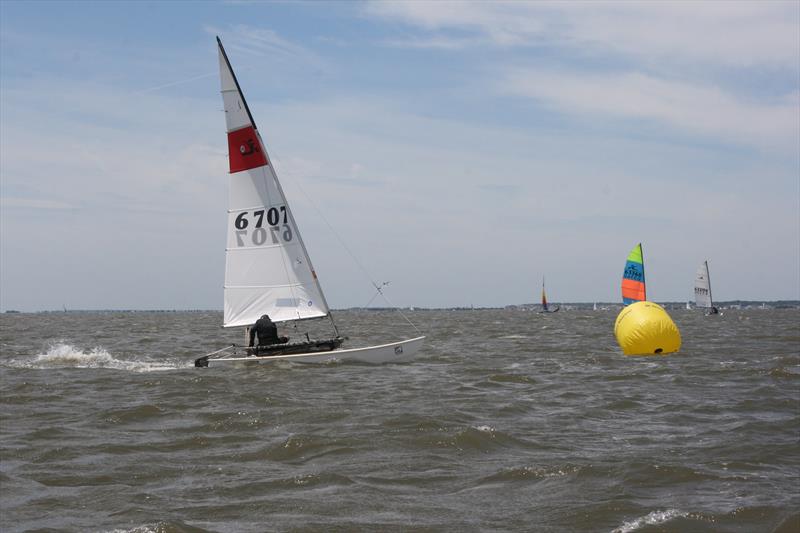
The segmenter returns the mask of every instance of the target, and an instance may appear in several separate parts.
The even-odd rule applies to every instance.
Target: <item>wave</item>
[[[646,526],[652,526],[662,524],[670,521],[676,518],[689,516],[689,513],[674,509],[660,511],[654,511],[643,517],[637,518],[629,522],[625,522],[619,527],[612,530],[612,533],[630,533]]]
[[[50,346],[45,353],[38,354],[32,357],[11,359],[5,363],[9,366],[19,368],[45,369],[62,368],[103,368],[121,370],[133,372],[149,372],[173,370],[180,368],[191,366],[188,362],[178,363],[173,361],[126,360],[117,358],[102,347],[95,347],[91,349],[83,350],[66,343],[57,343]]]
[[[507,383],[530,384],[535,384],[536,380],[530,377],[525,375],[515,374],[507,374],[493,374],[489,376],[488,381],[496,383]]]
[[[110,530],[106,533],[206,533],[211,531],[186,524],[181,521],[169,520],[171,521],[161,521],[154,524],[144,525],[138,526],[131,529],[116,529]]]
[[[335,439],[307,434],[291,435],[282,442],[273,444],[256,452],[244,453],[238,456],[243,460],[261,462],[265,460],[292,463],[305,462],[331,455],[350,455],[356,453],[356,449],[348,439]]]
[[[556,466],[548,467],[542,467],[524,466],[507,469],[504,469],[486,477],[481,480],[481,484],[492,484],[514,482],[535,480],[536,481],[543,479],[572,476],[578,473],[580,468],[576,466],[566,466],[560,467]]]

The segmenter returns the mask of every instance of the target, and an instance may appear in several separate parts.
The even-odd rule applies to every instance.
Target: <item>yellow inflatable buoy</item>
[[[681,345],[681,338],[679,330],[671,318],[661,306],[648,301],[639,301],[625,307],[619,314],[615,323],[614,332],[617,340],[625,355],[665,355],[679,350]]]

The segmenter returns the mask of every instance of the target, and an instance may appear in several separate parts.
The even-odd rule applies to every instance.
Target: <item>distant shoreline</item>
[[[535,303],[526,303],[522,304],[512,304],[504,306],[468,306],[434,307],[411,306],[403,307],[355,307],[332,309],[333,312],[352,311],[394,311],[398,310],[407,311],[460,311],[483,310],[536,310],[541,309],[541,304]],[[0,311],[0,314],[47,314],[80,313],[197,313],[222,312],[222,309],[84,309],[66,310],[62,309],[31,311],[20,311],[12,309]],[[800,300],[734,300],[715,302],[715,306],[721,309],[793,309],[800,308]],[[622,304],[618,302],[601,302],[550,302],[550,305],[561,306],[561,310],[593,310],[595,304],[601,310],[622,309]],[[667,309],[686,309],[686,302],[655,302]]]

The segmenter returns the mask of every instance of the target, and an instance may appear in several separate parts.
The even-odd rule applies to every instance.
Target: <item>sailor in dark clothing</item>
[[[288,337],[279,337],[278,334],[276,325],[271,320],[267,314],[261,316],[250,330],[249,346],[253,347],[256,334],[258,335],[258,345],[261,346],[288,342]]]

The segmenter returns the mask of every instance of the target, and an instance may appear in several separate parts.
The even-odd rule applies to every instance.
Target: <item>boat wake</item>
[[[45,353],[40,354],[30,357],[12,359],[7,362],[8,366],[20,368],[48,369],[57,368],[104,368],[136,372],[149,372],[173,370],[187,366],[188,364],[164,361],[130,360],[120,359],[115,357],[102,347],[96,347],[89,350],[84,350],[65,343],[58,343],[50,346]]]

